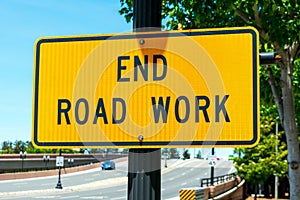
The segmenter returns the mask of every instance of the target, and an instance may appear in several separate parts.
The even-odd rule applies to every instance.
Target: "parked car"
[[[114,170],[115,168],[115,162],[110,160],[107,160],[103,162],[101,168],[102,166],[102,170]]]

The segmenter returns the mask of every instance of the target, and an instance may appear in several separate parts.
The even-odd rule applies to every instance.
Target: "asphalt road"
[[[127,161],[116,162],[116,170],[106,171],[101,171],[101,169],[96,169],[70,174],[63,175],[61,180],[62,182],[63,190],[55,189],[58,180],[58,176],[31,179],[0,181],[0,199],[99,199],[122,200],[127,200]],[[162,199],[178,199],[180,188],[196,187],[199,186],[199,180],[202,178],[210,178],[210,168],[206,160],[190,159],[192,160],[168,160],[168,168],[164,167],[164,162],[162,159],[162,173],[161,177],[162,183],[161,189]],[[224,175],[228,173],[232,173],[235,169],[234,169],[231,161],[218,161],[215,167],[215,176]]]

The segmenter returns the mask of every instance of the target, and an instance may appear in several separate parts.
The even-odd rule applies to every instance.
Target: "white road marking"
[[[54,186],[56,184],[50,183],[45,183],[40,185],[45,186],[53,185]]]
[[[92,177],[97,177],[95,176],[99,177],[99,174],[92,174]]]
[[[21,182],[13,184],[14,186],[21,185],[27,185],[29,183],[27,182]]]
[[[80,197],[77,195],[73,196],[69,196],[59,198],[61,199],[78,199]]]
[[[126,199],[126,197],[118,197],[114,198],[111,198],[111,200],[117,200]]]
[[[104,197],[102,196],[92,196],[88,197],[80,197],[80,199],[104,199]]]
[[[180,200],[180,198],[178,197],[172,197],[174,198],[165,199],[168,200]]]
[[[92,181],[96,179],[93,178],[86,178],[85,181]]]
[[[38,197],[34,197],[32,198],[41,199],[53,199],[58,197],[56,196],[36,196]]]

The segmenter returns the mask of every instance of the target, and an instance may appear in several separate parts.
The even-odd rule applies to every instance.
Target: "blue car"
[[[103,161],[101,168],[102,166],[102,170],[114,170],[115,168],[115,163],[112,161],[108,160],[104,162]]]

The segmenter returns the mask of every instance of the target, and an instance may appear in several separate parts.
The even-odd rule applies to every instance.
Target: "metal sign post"
[[[161,200],[161,151],[158,147],[158,149],[129,149],[128,176],[128,200],[137,200],[141,199],[146,200]],[[135,32],[140,31],[150,31],[154,26],[156,30],[160,30],[161,26],[161,8],[162,0],[134,0],[133,28]],[[143,139],[142,135],[140,141],[142,146]]]
[[[137,200],[141,199],[146,200],[161,200],[161,158],[160,149],[129,149],[128,173],[128,200]]]

